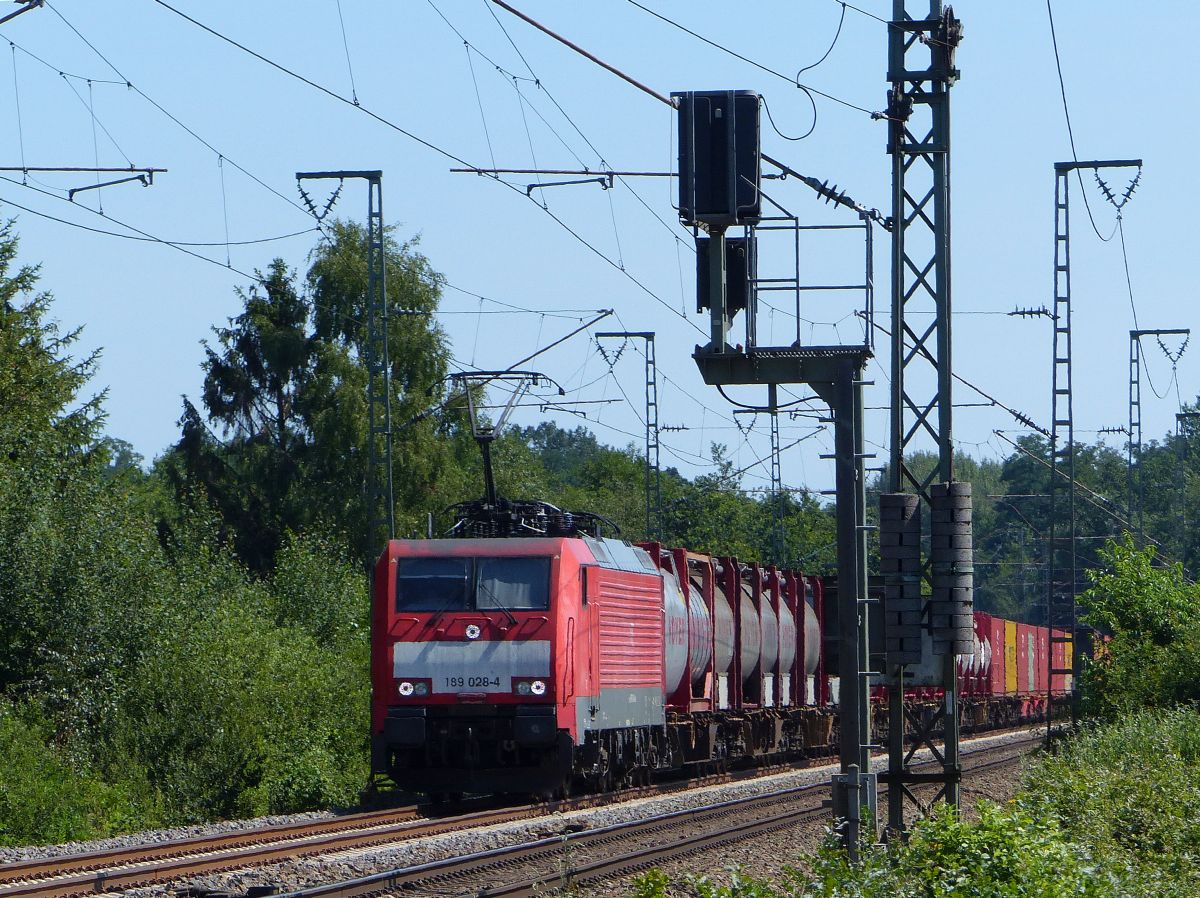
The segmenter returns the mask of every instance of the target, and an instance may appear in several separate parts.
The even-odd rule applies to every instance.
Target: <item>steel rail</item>
[[[667,838],[628,852],[561,868],[555,876],[539,875],[486,886],[477,893],[488,898],[543,898],[555,878],[573,886],[600,879],[629,874],[654,864],[741,841],[807,821],[829,817],[830,811],[823,798],[829,784],[818,782],[762,795],[751,796],[562,835],[381,872],[350,880],[320,885],[282,894],[279,898],[342,898],[409,893],[424,887],[444,888],[448,881],[527,863],[560,859],[567,846],[578,849],[599,848],[645,833],[660,837],[674,826],[684,836],[674,839]],[[696,824],[706,818],[725,819],[731,812],[752,810],[814,793],[823,796],[818,803],[723,825],[697,834]],[[978,757],[1018,749],[1014,754],[966,766],[963,770],[974,772],[1013,763],[1025,755],[1029,746],[1041,744],[1041,737],[977,749],[968,756]],[[938,762],[930,760],[914,766],[936,766]]]
[[[432,835],[597,806],[801,769],[822,761],[817,757],[799,761],[765,764],[742,771],[713,773],[687,779],[554,802],[508,806],[434,817],[429,806],[416,805],[379,812],[367,812],[326,820],[295,823],[91,852],[0,865],[0,898],[27,898],[32,895],[53,898],[101,892],[175,880],[184,876],[246,868],[285,859],[402,840],[407,841]]]
[[[18,861],[0,865],[0,887],[11,881],[48,875],[61,871],[67,863],[74,869],[82,871],[120,864],[142,862],[189,853],[196,853],[234,847],[246,847],[258,843],[328,832],[420,819],[419,805],[382,812],[369,812],[325,820],[282,824],[233,832],[169,840],[127,848],[108,849],[61,856]]]

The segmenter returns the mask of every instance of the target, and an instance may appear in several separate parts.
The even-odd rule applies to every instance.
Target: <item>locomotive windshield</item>
[[[396,611],[450,612],[472,610],[545,610],[549,608],[549,585],[550,557],[445,557],[441,558],[402,558],[398,566],[396,600]]]
[[[472,560],[467,558],[409,558],[400,561],[397,579],[396,611],[460,611],[469,609]]]

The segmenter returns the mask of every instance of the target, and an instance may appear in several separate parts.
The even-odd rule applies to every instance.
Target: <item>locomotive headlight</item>
[[[418,696],[424,696],[428,694],[429,690],[429,685],[423,682],[417,682],[414,687],[414,694]]]
[[[531,694],[531,684],[526,681],[521,681],[517,683],[516,690],[519,695],[527,695]]]
[[[414,683],[408,681],[399,682],[398,691],[401,696],[406,697],[413,696],[415,689]]]
[[[546,692],[546,683],[541,680],[535,680],[528,685],[533,695],[541,696]]]

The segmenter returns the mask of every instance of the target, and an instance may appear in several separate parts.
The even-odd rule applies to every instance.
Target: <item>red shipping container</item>
[[[1051,642],[1051,649],[1053,660],[1052,666],[1056,670],[1063,670],[1068,666],[1066,660],[1066,644],[1061,642]],[[1055,673],[1052,677],[1052,691],[1059,693],[1065,692],[1067,688],[1068,675]],[[1056,628],[1052,631],[1054,638],[1062,638],[1068,635],[1066,629]]]
[[[1040,694],[1045,694],[1048,690],[1048,677],[1049,629],[1044,627],[1035,627],[1036,651],[1036,681],[1035,691]]]
[[[992,696],[1004,695],[1006,691],[1005,684],[1006,675],[1005,654],[1005,620],[981,612],[980,616],[983,627],[983,636],[988,642],[990,653],[990,662],[984,689],[986,694]]]
[[[1017,694],[1024,696],[1030,695],[1036,691],[1036,669],[1037,665],[1036,656],[1035,633],[1036,628],[1031,625],[1018,622],[1017,627]]]

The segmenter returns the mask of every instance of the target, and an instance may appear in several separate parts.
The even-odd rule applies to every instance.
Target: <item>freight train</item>
[[[372,622],[372,781],[437,797],[465,793],[563,794],[573,789],[604,790],[648,780],[658,772],[832,752],[836,742],[836,679],[826,675],[823,642],[824,584],[820,577],[651,543],[631,546],[539,502],[538,526],[523,530],[556,535],[516,536],[512,527],[467,526],[455,538],[389,541],[374,570]],[[960,659],[962,721],[967,728],[1018,723],[1044,713],[1050,640],[1047,629],[975,614],[976,651]],[[936,689],[913,692],[914,702],[936,703]],[[1067,690],[1067,678],[1057,677],[1055,688]]]

